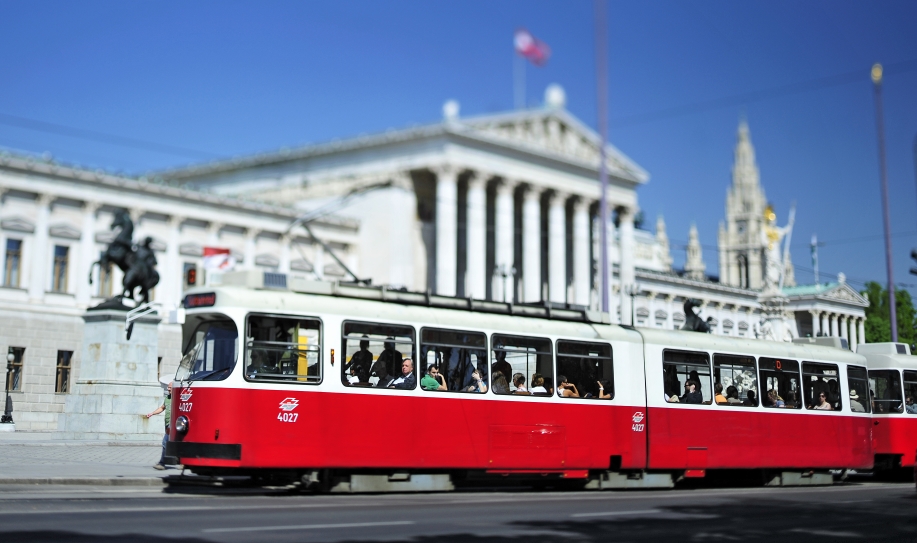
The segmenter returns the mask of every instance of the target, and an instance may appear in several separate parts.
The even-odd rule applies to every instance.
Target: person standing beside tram
[[[147,414],[146,417],[148,419],[160,413],[165,413],[165,432],[162,441],[162,451],[160,459],[153,467],[158,470],[164,470],[166,458],[166,446],[169,440],[169,436],[171,417],[171,404],[172,382],[170,381],[167,388],[167,392],[161,405],[155,410]]]

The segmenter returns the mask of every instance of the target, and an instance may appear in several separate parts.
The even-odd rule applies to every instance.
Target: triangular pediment
[[[181,255],[192,256],[203,256],[203,247],[199,244],[190,242],[179,245],[179,252]]]
[[[72,225],[64,223],[60,223],[49,226],[49,232],[50,236],[60,238],[78,240],[81,236],[81,232],[79,229]]]
[[[820,297],[831,300],[845,302],[865,307],[869,305],[869,301],[846,283],[838,285],[822,294]]]
[[[35,229],[35,224],[23,217],[17,216],[3,218],[0,222],[0,229],[28,233],[33,233]]]
[[[468,119],[462,122],[466,132],[485,138],[495,143],[500,143],[529,150],[545,156],[551,156],[593,168],[597,168],[600,158],[600,138],[595,132],[564,110],[537,110]],[[606,164],[610,174],[639,183],[644,183],[648,178],[648,174],[617,149],[606,143]]]

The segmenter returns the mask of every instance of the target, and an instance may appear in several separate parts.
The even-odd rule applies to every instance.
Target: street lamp
[[[7,363],[6,388],[5,409],[4,413],[0,419],[0,423],[5,424],[12,424],[14,423],[12,415],[13,409],[12,401],[9,395],[10,376],[15,358],[14,353],[10,352],[7,356],[8,365]]]

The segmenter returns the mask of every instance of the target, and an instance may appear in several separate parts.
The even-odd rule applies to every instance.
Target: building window
[[[112,296],[113,284],[113,271],[111,265],[104,267],[100,267],[99,272],[99,297],[108,298]]]
[[[55,392],[60,393],[68,393],[69,391],[71,363],[73,352],[71,351],[58,351],[57,356],[56,379]]]
[[[22,250],[22,240],[8,239],[6,243],[5,263],[4,286],[18,288],[20,283],[20,274]]]
[[[11,364],[11,368],[7,375],[6,389],[10,391],[21,391],[21,380],[23,361],[25,348],[21,347],[9,347],[8,352],[13,354],[14,358]]]
[[[67,292],[68,259],[69,247],[63,246],[55,246],[54,251],[53,273],[52,282],[52,292]]]

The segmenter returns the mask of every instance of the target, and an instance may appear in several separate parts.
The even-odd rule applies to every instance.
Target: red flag
[[[516,52],[529,60],[536,66],[543,66],[547,62],[551,52],[549,46],[535,37],[525,29],[520,28],[515,32],[514,39],[514,43]]]
[[[204,247],[203,254],[203,263],[206,270],[223,272],[232,271],[236,263],[235,259],[232,255],[230,249],[224,248],[208,247]]]

